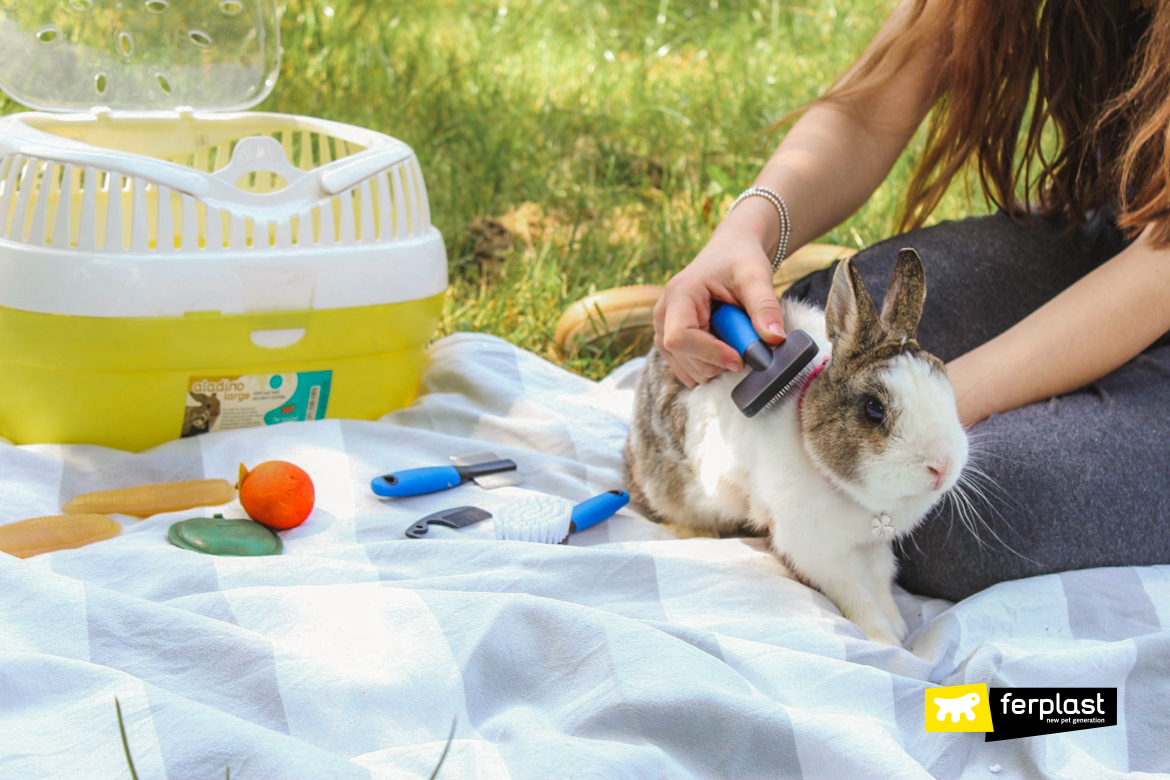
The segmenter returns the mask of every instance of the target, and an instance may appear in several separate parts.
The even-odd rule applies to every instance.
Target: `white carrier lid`
[[[271,92],[278,75],[280,55],[279,20],[275,0],[0,0],[0,88],[16,101],[36,110],[86,112],[100,108],[121,111],[173,111],[184,107],[204,111],[237,111],[255,106]]]
[[[94,317],[157,317],[216,312],[224,315],[385,305],[442,294],[448,283],[446,250],[440,233],[431,223],[426,187],[413,150],[385,134],[315,118],[244,111],[266,98],[280,70],[279,20],[276,0],[0,0],[0,89],[35,111],[0,117],[0,306],[34,312]]]

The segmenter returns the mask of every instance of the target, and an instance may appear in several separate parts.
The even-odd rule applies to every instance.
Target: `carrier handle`
[[[215,179],[234,186],[241,176],[260,171],[276,173],[285,179],[290,187],[313,175],[319,175],[321,188],[332,196],[348,190],[360,182],[413,156],[413,151],[404,143],[380,145],[327,165],[316,172],[300,170],[288,161],[282,146],[276,139],[264,135],[242,139],[238,142],[229,165],[214,174]]]
[[[288,187],[293,187],[304,179],[309,174],[294,166],[288,161],[281,143],[274,138],[266,136],[255,136],[242,139],[237,143],[228,165],[213,174],[212,178],[235,187],[238,180],[248,174],[258,172],[272,172],[284,178]]]
[[[231,203],[232,212],[258,219],[277,219],[271,212],[287,213],[302,208],[305,203],[340,194],[364,180],[411,158],[414,154],[412,148],[395,138],[392,143],[380,143],[356,154],[311,171],[304,171],[289,162],[279,141],[268,136],[254,136],[238,141],[228,166],[213,174],[197,172],[165,160],[139,160],[132,156],[83,144],[66,139],[57,139],[51,144],[39,141],[47,135],[36,130],[37,141],[22,145],[21,154],[43,160],[85,168],[90,167],[144,180],[222,208]],[[234,185],[242,175],[261,171],[277,173],[289,184],[283,191],[271,194],[280,196],[277,200],[258,203],[251,197],[242,200],[243,193]]]
[[[410,147],[400,141],[392,144],[380,145],[366,150],[329,166],[321,177],[321,184],[324,190],[333,195],[346,191],[360,182],[412,157],[414,153]]]
[[[148,180],[172,190],[200,198],[206,196],[211,188],[203,175],[164,161],[141,161],[121,153],[85,146],[79,146],[64,140],[60,145],[26,144],[19,149],[21,155],[60,164],[70,164],[77,168],[92,168],[119,173],[126,176]]]

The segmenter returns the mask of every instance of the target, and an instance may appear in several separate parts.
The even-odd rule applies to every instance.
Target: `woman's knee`
[[[1087,228],[1070,235],[1058,220],[1036,218],[1030,227],[1015,221],[1003,212],[990,215],[946,222],[893,237],[859,252],[853,259],[871,295],[878,305],[884,297],[899,249],[910,246],[921,256],[926,271],[927,295],[918,336],[923,347],[947,362],[1006,331],[1099,264],[1121,243],[1114,233],[1097,226],[1091,234]],[[835,265],[796,282],[786,296],[808,300],[823,306],[828,297]]]
[[[1170,534],[1165,533],[1165,518],[1170,515],[1170,488],[1164,477],[1170,470],[1170,448],[1164,446],[1170,431],[1162,410],[1170,403],[1170,386],[1163,380],[1170,367],[1170,347],[1153,350],[1087,389],[991,418],[971,430],[971,456],[959,486],[902,544],[900,583],[912,592],[956,600],[1000,581],[1083,568],[1170,563]]]

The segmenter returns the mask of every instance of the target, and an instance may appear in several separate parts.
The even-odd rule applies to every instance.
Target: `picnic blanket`
[[[581,500],[620,485],[620,459],[640,360],[596,384],[489,336],[460,334],[434,344],[420,400],[378,422],[328,421],[201,436],[136,455],[82,446],[0,446],[0,519],[50,515],[76,493],[146,482],[236,475],[237,464],[284,458],[304,466],[317,482],[318,508],[304,525],[284,534],[285,554],[266,558],[215,558],[171,547],[164,538],[170,522],[198,512],[125,521],[124,534],[110,541],[21,561],[0,555],[0,778],[129,778],[115,707],[119,701],[128,744],[139,778],[301,778],[428,778],[456,724],[441,778],[1095,778],[1170,771],[1170,566],[1089,570],[1001,584],[958,604],[896,594],[913,632],[902,649],[871,644],[824,596],[788,578],[760,540],[678,539],[629,509],[561,546],[494,541],[490,521],[458,531],[433,526],[428,539],[407,540],[403,530],[432,511],[470,503],[492,511],[530,490]],[[1118,726],[988,743],[979,733],[933,734],[924,730],[924,688],[968,683],[1002,686],[1106,686],[1118,688]],[[487,447],[519,462],[526,484],[490,491],[468,486],[431,496],[382,502],[367,487],[376,475]]]

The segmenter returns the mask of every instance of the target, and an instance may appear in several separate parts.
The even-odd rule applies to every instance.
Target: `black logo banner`
[[[1117,725],[1117,688],[989,688],[989,700],[994,731],[985,734],[986,742],[1104,727]]]

